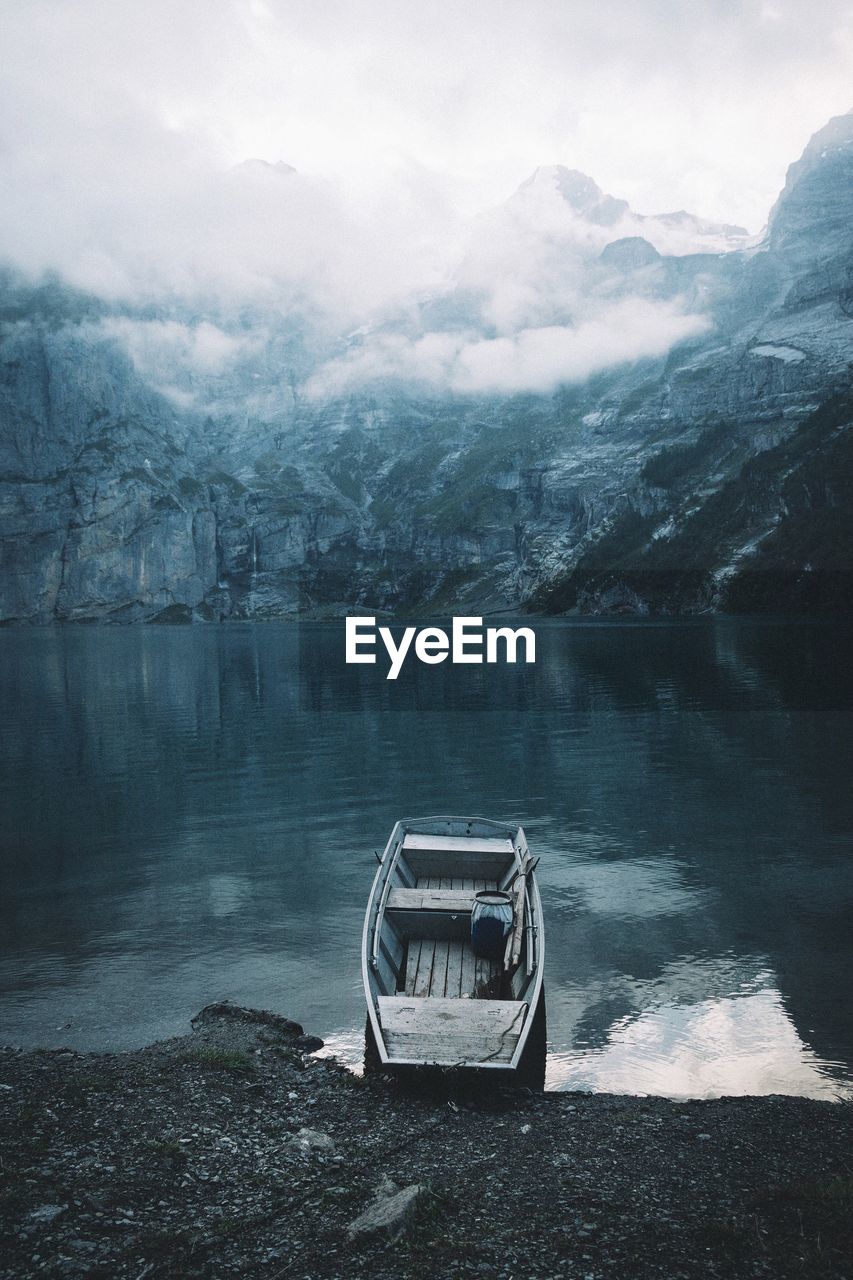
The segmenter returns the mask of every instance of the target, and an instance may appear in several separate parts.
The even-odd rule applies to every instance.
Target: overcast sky
[[[792,160],[827,117],[853,108],[853,6],[842,0],[524,0],[164,0],[3,0],[3,150],[25,149],[56,167],[78,164],[88,143],[123,169],[164,130],[224,164],[250,156],[286,160],[302,170],[365,180],[398,167],[435,171],[459,184],[458,194],[477,206],[504,198],[538,164],[561,163],[589,172],[605,187],[646,213],[684,206],[707,216],[741,221],[758,230]]]
[[[231,274],[229,288],[260,288],[271,275],[312,277],[312,289],[360,304],[440,276],[463,240],[463,219],[505,200],[538,165],[561,164],[581,169],[644,214],[679,208],[760,230],[790,163],[827,118],[853,108],[853,5],[835,0],[451,0],[0,0],[4,44],[0,84],[0,254],[34,270],[56,265],[83,286],[117,295],[158,274],[178,285],[182,270],[197,279]],[[247,157],[287,161],[305,177],[283,197],[268,184],[225,189],[221,175]]]

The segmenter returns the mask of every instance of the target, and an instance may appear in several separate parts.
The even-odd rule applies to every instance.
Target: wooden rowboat
[[[534,874],[535,865],[521,827],[478,818],[442,817],[401,820],[393,829],[372,886],[363,932],[362,967],[368,1010],[366,1064],[399,1072],[426,1067],[498,1072],[508,1081],[524,1067],[526,1084],[533,1055],[533,1083],[544,1070],[543,927],[541,901]],[[490,959],[477,954],[472,943],[472,916],[478,892],[501,891],[508,896],[513,918],[505,941],[500,937],[500,955]]]

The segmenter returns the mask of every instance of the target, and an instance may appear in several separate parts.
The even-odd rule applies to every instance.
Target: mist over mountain
[[[153,210],[121,195],[103,217],[96,248],[88,215],[66,225],[52,259],[47,236],[27,256],[22,225],[3,237],[9,259],[0,291],[0,619],[209,619],[311,612],[535,609],[656,612],[850,607],[853,564],[853,395],[853,113],[830,120],[792,166],[763,236],[687,213],[639,214],[579,170],[541,166],[504,203],[468,222],[410,172],[392,209],[302,174],[288,164],[254,160],[159,193],[151,234],[142,226]]]

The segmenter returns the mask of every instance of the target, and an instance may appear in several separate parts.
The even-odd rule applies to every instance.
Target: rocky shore
[[[167,1277],[362,1277],[491,1276],[519,1280],[571,1277],[845,1277],[853,1272],[853,1107],[791,1098],[739,1098],[683,1103],[655,1098],[568,1094],[416,1095],[382,1077],[363,1079],[312,1053],[319,1044],[295,1024],[273,1015],[218,1005],[201,1012],[189,1035],[123,1055],[0,1050],[0,1276],[151,1280]]]

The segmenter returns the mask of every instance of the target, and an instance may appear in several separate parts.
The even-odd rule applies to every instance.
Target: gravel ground
[[[312,1058],[300,1027],[272,1015],[215,1005],[198,1016],[188,1036],[122,1055],[0,1050],[0,1279],[35,1276],[154,1280],[163,1277],[377,1277],[479,1276],[518,1280],[551,1278],[853,1277],[853,1106],[777,1097],[678,1103],[662,1099],[559,1093],[477,1097],[416,1095],[384,1078],[357,1078],[332,1061]],[[377,1211],[392,1222],[353,1224]]]

